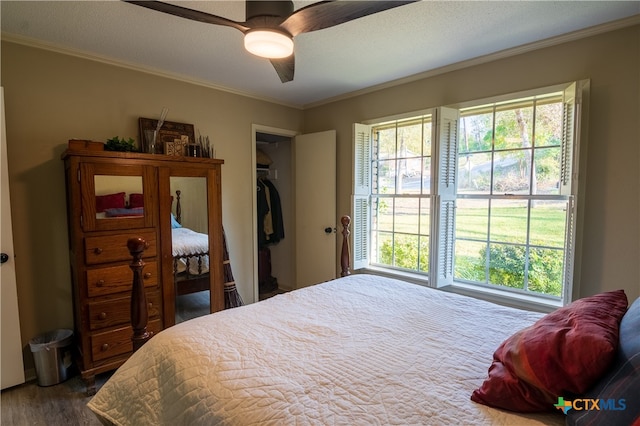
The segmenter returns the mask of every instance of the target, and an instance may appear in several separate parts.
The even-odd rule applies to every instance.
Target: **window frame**
[[[395,120],[385,123],[381,123],[371,127],[372,161],[371,174],[371,230],[370,237],[372,244],[370,252],[374,254],[377,250],[373,247],[379,240],[373,237],[375,224],[381,224],[377,220],[376,199],[380,203],[390,199],[391,209],[394,214],[402,204],[413,201],[417,204],[416,208],[420,213],[425,205],[430,212],[432,195],[430,186],[425,190],[424,183],[426,178],[431,183],[432,169],[432,126],[431,113],[403,119]],[[428,272],[422,271],[423,261],[426,265],[430,264],[429,251],[427,248],[427,257],[423,256],[420,249],[425,239],[428,241],[426,247],[430,246],[430,222],[426,226],[420,222],[422,214],[418,213],[418,222],[412,232],[399,230],[397,221],[393,220],[392,231],[377,229],[380,234],[389,233],[392,237],[392,245],[394,254],[397,241],[406,238],[415,238],[418,245],[418,255],[416,261],[416,268],[412,270],[397,264],[392,253],[392,264],[381,263],[379,259],[371,259],[371,265],[396,271],[414,273],[427,276]],[[394,180],[394,192],[390,194],[377,191],[378,185],[373,178],[376,174],[375,170],[380,170],[381,164],[387,162],[393,162],[395,167]],[[398,134],[408,127],[416,126],[420,127],[420,153],[412,152],[413,155],[404,155],[398,144],[403,137]],[[413,177],[413,175],[404,176],[401,172],[403,162],[406,171],[407,163],[420,161],[420,181],[417,192],[405,191],[403,183],[405,178]],[[392,156],[377,156],[375,146],[380,144],[379,137],[379,131],[391,130],[395,131],[394,141],[395,145]],[[428,161],[428,177],[425,173],[425,161]],[[404,150],[408,152],[408,148],[405,144]]]
[[[581,103],[588,101],[589,80],[578,81],[472,101],[446,107],[437,107],[401,117],[373,120],[369,120],[367,124],[353,124],[354,156],[354,189],[352,203],[354,259],[352,263],[356,271],[360,269],[370,273],[395,276],[427,286],[444,289],[517,306],[545,310],[569,303],[577,286],[574,282],[580,249],[576,247],[578,192],[579,187],[578,170],[580,146],[580,128],[587,119]],[[563,122],[561,193],[567,196],[569,207],[565,233],[563,287],[561,298],[555,298],[530,292],[512,292],[507,289],[454,280],[453,259],[455,240],[455,216],[457,195],[457,159],[460,110],[505,102],[560,91],[565,93],[563,103],[565,118]],[[404,118],[423,116],[432,113],[431,182],[431,191],[416,196],[431,196],[431,222],[429,271],[427,275],[368,263],[371,252],[371,166],[367,172],[367,183],[361,167],[364,158],[369,158],[370,166],[372,136],[371,129],[373,125]],[[361,145],[365,140],[369,144],[367,152]],[[360,183],[366,183],[358,188],[356,184],[358,174]]]

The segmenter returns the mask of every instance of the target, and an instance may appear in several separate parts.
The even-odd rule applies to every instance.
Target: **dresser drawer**
[[[127,297],[119,297],[111,300],[100,302],[93,302],[88,304],[89,318],[89,325],[91,330],[115,326],[130,323],[130,303],[131,299],[128,295]],[[148,318],[158,318],[161,314],[161,300],[159,291],[146,292],[146,296],[148,307]]]
[[[156,257],[156,231],[151,231],[135,232],[118,234],[96,237],[89,237],[85,238],[85,258],[87,264],[96,264],[128,260],[133,260],[127,246],[127,242],[130,238],[137,237],[141,237],[147,242],[148,246],[143,253],[143,257]]]
[[[92,360],[97,361],[134,351],[131,339],[133,334],[133,330],[131,326],[127,326],[106,332],[94,334],[91,338]],[[149,321],[147,328],[148,332],[156,334],[161,331],[162,327],[160,319]]]
[[[130,292],[132,287],[133,277],[133,272],[128,265],[121,265],[119,266],[91,269],[86,271],[87,284],[88,288],[88,296],[93,297],[122,292]],[[146,288],[158,286],[158,265],[156,261],[147,261],[143,270],[143,282]]]

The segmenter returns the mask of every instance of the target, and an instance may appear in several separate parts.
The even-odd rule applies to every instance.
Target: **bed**
[[[640,300],[627,310],[627,298],[621,290],[574,303],[548,315],[515,309],[389,278],[363,274],[350,275],[343,270],[344,277],[270,298],[263,301],[197,318],[168,328],[147,341],[102,387],[88,405],[104,424],[131,425],[416,425],[421,424],[536,425],[587,424],[592,418],[571,419],[572,414],[592,414],[562,406],[556,396],[573,397],[577,394],[558,394],[540,410],[529,412],[523,407],[540,396],[548,398],[543,389],[530,390],[527,383],[514,383],[505,378],[505,368],[531,349],[526,345],[552,344],[565,357],[559,365],[545,364],[549,389],[556,384],[564,386],[564,372],[556,370],[564,364],[579,383],[581,394],[623,391],[627,407],[639,407],[640,343],[637,338],[640,327]],[[633,416],[599,424],[640,424],[639,408],[595,413]],[[494,387],[507,391],[508,408],[497,408],[488,404]],[[632,347],[617,348],[623,340]],[[620,374],[627,385],[619,386]],[[536,359],[544,359],[538,348]],[[528,368],[535,363],[530,355]]]
[[[191,229],[182,226],[181,190],[176,190],[176,197],[175,216],[173,212],[171,217],[172,239],[172,247],[174,280],[176,291],[176,295],[183,295],[210,289],[209,274],[209,235],[197,232]]]

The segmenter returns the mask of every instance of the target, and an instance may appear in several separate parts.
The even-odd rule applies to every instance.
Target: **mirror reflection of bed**
[[[138,211],[133,214],[129,215],[122,213],[128,211],[132,212],[136,211],[132,207],[142,206],[143,186],[142,176],[124,176],[102,175],[95,174],[94,181],[96,200],[96,219],[125,218],[139,217],[143,211]],[[119,196],[119,200],[113,198]]]
[[[181,322],[210,313],[210,300],[208,270],[207,187],[205,177],[179,177],[171,176],[170,181],[170,186],[172,197],[172,243],[174,259],[174,277],[176,289],[176,324]]]

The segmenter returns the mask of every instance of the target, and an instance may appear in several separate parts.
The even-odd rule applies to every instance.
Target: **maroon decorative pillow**
[[[103,212],[107,209],[116,208],[125,208],[125,195],[124,191],[119,193],[109,194],[108,195],[96,196],[96,212],[99,213]]]
[[[143,194],[137,193],[133,193],[129,195],[129,208],[137,208],[144,207],[144,203]]]
[[[488,376],[480,388],[474,391],[471,398],[475,402],[494,407],[520,412],[554,411],[559,396],[584,393],[605,373],[614,359],[618,345],[620,321],[627,309],[628,302],[624,290],[616,290],[580,299],[543,317],[534,324],[516,333],[503,342],[494,353]]]

